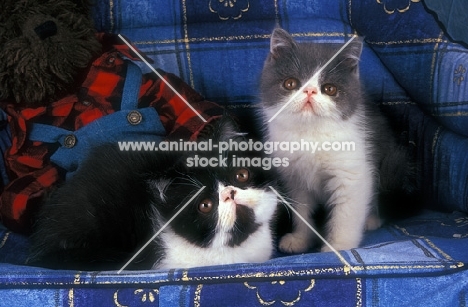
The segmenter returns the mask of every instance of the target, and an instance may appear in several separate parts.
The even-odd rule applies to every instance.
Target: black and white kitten
[[[96,149],[76,174],[61,187],[56,190],[42,207],[32,238],[32,248],[29,264],[61,269],[100,270],[119,269],[198,191],[204,187],[201,192],[169,225],[127,268],[132,269],[157,269],[180,268],[246,262],[263,262],[270,258],[274,249],[272,226],[277,206],[277,197],[268,186],[275,184],[268,171],[258,167],[235,167],[231,164],[226,167],[196,167],[192,160],[190,167],[187,158],[220,158],[218,150],[193,152],[133,151],[120,151],[117,144],[109,144]],[[232,121],[228,119],[221,119],[204,130],[199,137],[200,141],[211,139],[214,143],[231,139],[240,141],[241,137]],[[232,154],[245,155],[249,153],[222,152],[228,163]]]
[[[314,153],[307,151],[288,152],[276,150],[275,155],[289,159],[289,167],[278,168],[299,213],[314,227],[314,214],[322,204],[329,215],[325,223],[325,239],[337,250],[356,248],[360,243],[364,230],[379,228],[382,222],[377,213],[378,190],[392,196],[392,188],[406,193],[405,187],[398,187],[405,179],[408,172],[405,152],[397,145],[386,121],[366,99],[359,80],[358,64],[362,48],[362,39],[356,38],[323,69],[319,71],[342,46],[335,44],[298,43],[284,29],[275,29],[271,37],[270,53],[266,60],[261,78],[261,92],[262,112],[268,141],[298,141],[317,142],[319,149]],[[305,252],[316,244],[317,239],[305,223],[295,217],[292,232],[281,238],[279,248],[285,252]],[[355,146],[349,151],[331,151],[329,146],[321,148],[321,144],[348,144],[343,142],[353,142]],[[390,179],[379,170],[384,169],[398,179]],[[324,245],[321,251],[329,251],[329,247]],[[290,104],[281,111],[277,113],[290,100]]]

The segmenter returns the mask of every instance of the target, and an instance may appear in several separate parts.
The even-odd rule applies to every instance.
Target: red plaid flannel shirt
[[[44,123],[71,130],[77,130],[91,122],[112,113],[119,107],[125,76],[125,68],[124,57],[137,60],[132,51],[113,34],[99,34],[104,53],[92,63],[85,79],[76,94],[72,94],[45,107],[33,108],[20,108],[15,103],[2,102],[2,107],[8,115],[12,138],[12,145],[6,153],[4,159],[9,174],[10,182],[4,188],[0,197],[0,217],[3,224],[16,232],[29,232],[40,203],[47,191],[63,179],[63,172],[49,161],[50,156],[58,145],[32,141],[28,140],[28,129],[31,123]],[[168,136],[193,140],[205,124],[155,73],[144,74],[139,94],[138,107],[155,107]],[[217,105],[207,101],[175,75],[159,71],[163,76],[201,115],[207,122],[223,114],[223,109]]]

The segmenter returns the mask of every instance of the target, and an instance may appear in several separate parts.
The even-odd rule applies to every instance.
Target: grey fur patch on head
[[[285,90],[282,84],[288,78],[295,78],[303,85],[343,46],[339,44],[302,42],[296,42],[291,34],[282,29],[278,28],[273,31],[271,38],[270,54],[265,62],[260,81],[260,90],[261,100],[264,107],[276,106],[287,101],[294,91]],[[346,119],[353,115],[363,100],[363,95],[359,78],[359,61],[363,45],[363,39],[356,37],[324,68],[319,77],[319,84],[331,83],[337,85],[339,89],[338,95],[332,98],[335,102],[341,118]]]

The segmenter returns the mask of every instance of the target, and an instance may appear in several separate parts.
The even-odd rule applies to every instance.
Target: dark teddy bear
[[[34,1],[6,1],[1,11],[0,28],[0,68],[1,114],[0,148],[4,153],[4,162],[2,174],[2,191],[0,197],[0,217],[3,224],[14,231],[29,233],[36,213],[47,191],[75,172],[90,149],[103,143],[122,141],[160,141],[166,138],[194,140],[206,124],[224,114],[224,109],[206,100],[181,80],[174,75],[159,71],[163,78],[173,86],[198,113],[194,111],[180,98],[155,74],[142,74],[140,68],[133,62],[139,59],[120,38],[110,34],[95,34],[89,16],[89,5],[88,1],[54,0],[38,0]]]
[[[67,93],[73,90],[72,86],[76,85],[75,80],[80,72],[89,65],[89,61],[100,52],[101,46],[95,37],[91,19],[89,17],[89,4],[87,0],[64,1],[60,0],[18,0],[7,0],[2,2],[0,13],[0,99],[11,99],[24,106],[32,107],[46,105]]]

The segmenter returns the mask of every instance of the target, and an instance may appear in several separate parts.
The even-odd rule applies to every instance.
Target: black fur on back
[[[198,204],[207,199],[212,199],[215,207],[218,200],[218,189],[216,181],[232,184],[232,167],[217,168],[203,167],[187,167],[187,158],[197,154],[208,157],[217,156],[219,151],[210,152],[121,151],[116,144],[112,143],[93,149],[86,160],[73,177],[51,194],[42,206],[31,238],[32,246],[28,264],[57,269],[100,270],[119,270],[164,224],[204,185],[204,190],[169,224],[173,231],[193,244],[202,247],[208,246],[213,236],[217,218],[215,209],[209,214],[201,214],[198,210]],[[126,269],[150,269],[164,257],[167,244],[157,237],[130,265]],[[200,141],[211,139],[215,142],[231,138],[241,138],[233,121],[229,119],[221,119],[207,127],[199,136]],[[257,229],[250,208],[239,206],[236,222],[236,231],[228,245],[237,246]],[[268,172],[261,169],[251,168],[251,180],[243,188],[253,187],[267,190],[269,185],[274,185],[275,178]]]

